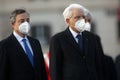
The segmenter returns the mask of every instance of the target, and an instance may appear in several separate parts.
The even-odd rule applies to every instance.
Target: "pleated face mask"
[[[19,27],[19,32],[20,32],[24,34],[28,34],[28,33],[30,30],[30,24],[27,22],[23,22],[25,23],[21,23]]]
[[[91,24],[88,22],[86,22],[84,28],[84,30],[89,31],[91,30]]]
[[[75,28],[80,32],[84,31],[85,23],[85,19],[82,19],[78,20],[75,24]]]

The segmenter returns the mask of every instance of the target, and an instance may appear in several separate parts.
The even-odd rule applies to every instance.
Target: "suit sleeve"
[[[3,48],[3,47],[0,43],[0,80],[8,80],[8,76],[9,78],[8,73],[8,69],[9,71],[8,67],[8,63],[7,56],[5,48]]]
[[[58,38],[57,37],[53,37],[51,40],[50,45],[50,72],[51,80],[62,80],[62,50],[60,46],[60,42]]]

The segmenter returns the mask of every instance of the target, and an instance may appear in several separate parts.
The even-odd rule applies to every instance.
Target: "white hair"
[[[70,5],[66,8],[65,9],[63,12],[64,19],[66,20],[67,18],[70,19],[72,15],[72,9],[74,8],[78,8],[82,10],[84,14],[84,9],[82,5],[78,4],[72,4]]]

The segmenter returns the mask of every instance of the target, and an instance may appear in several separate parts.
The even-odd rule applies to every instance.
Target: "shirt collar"
[[[23,38],[23,37],[22,37],[19,35],[14,31],[13,30],[13,34],[19,42],[21,42]],[[26,36],[24,38],[27,40],[28,40]]]
[[[69,29],[75,39],[78,34],[82,35],[81,31],[80,33],[78,33],[74,31],[73,31],[71,27],[69,27]]]

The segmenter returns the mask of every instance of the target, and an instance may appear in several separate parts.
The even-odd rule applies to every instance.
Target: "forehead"
[[[16,17],[16,19],[25,19],[29,18],[29,14],[27,13],[21,13],[23,14],[18,14]]]
[[[83,10],[79,8],[73,8],[72,10],[72,14],[73,16],[80,15],[84,15]]]

